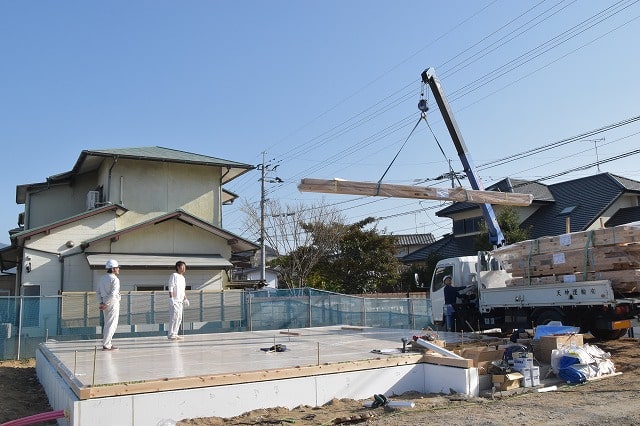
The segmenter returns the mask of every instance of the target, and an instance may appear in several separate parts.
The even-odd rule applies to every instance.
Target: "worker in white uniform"
[[[120,269],[117,261],[110,259],[106,263],[105,267],[107,271],[100,279],[96,293],[99,305],[99,309],[103,312],[104,319],[104,323],[102,331],[103,336],[102,341],[103,350],[108,351],[118,350],[118,347],[112,345],[112,339],[118,325],[120,306],[120,282],[118,276]]]
[[[186,281],[184,275],[186,268],[186,263],[182,261],[178,261],[175,265],[175,272],[171,274],[168,282],[169,300],[169,317],[170,321],[168,333],[168,339],[173,340],[182,339],[182,336],[178,335],[183,316],[183,306],[189,306],[189,302],[186,296]]]

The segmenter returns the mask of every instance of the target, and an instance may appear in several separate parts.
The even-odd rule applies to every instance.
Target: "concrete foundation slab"
[[[316,328],[211,334],[184,335],[184,340],[170,341],[163,337],[116,339],[117,351],[101,351],[100,341],[48,341],[38,348],[36,369],[53,409],[66,409],[70,416],[59,424],[78,425],[158,425],[165,421],[208,416],[231,417],[259,408],[286,407],[291,409],[301,405],[320,406],[336,398],[369,399],[375,394],[398,395],[408,391],[427,393],[448,393],[452,391],[475,396],[479,394],[478,373],[469,360],[456,360],[415,352],[402,353],[402,340],[423,333],[418,331],[333,326]],[[461,337],[454,333],[441,333],[440,339],[453,342]],[[283,345],[284,352],[269,351],[275,345]]]

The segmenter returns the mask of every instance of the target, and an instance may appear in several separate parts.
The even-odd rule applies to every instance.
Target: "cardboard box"
[[[481,347],[473,347],[462,349],[459,354],[464,358],[473,360],[473,366],[478,367],[480,362],[489,361],[501,360],[503,355],[503,351],[490,347],[483,346]]]
[[[551,352],[552,350],[573,345],[580,347],[583,346],[583,334],[569,334],[567,335],[562,335],[542,336],[539,340],[539,344],[535,347],[537,350],[536,357],[539,361],[547,364],[551,362]]]
[[[502,390],[500,391],[515,389],[520,387],[520,383],[524,375],[518,372],[501,375],[492,375],[492,381],[497,390]]]

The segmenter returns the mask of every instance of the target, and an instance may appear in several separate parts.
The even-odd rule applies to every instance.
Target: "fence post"
[[[155,305],[156,293],[154,290],[152,293],[151,291],[150,310],[150,322],[151,324],[155,324]]]
[[[132,309],[131,295],[131,291],[127,292],[127,322],[130,326],[131,331],[134,331],[135,326],[132,322],[131,307]]]
[[[223,324],[225,320],[225,295],[223,290],[221,293],[220,291],[220,320]]]
[[[18,320],[18,329],[17,350],[17,360],[20,360],[21,342],[22,326],[23,310],[24,312],[23,305],[24,296],[20,296],[20,314]]]
[[[312,327],[312,309],[311,302],[312,304],[311,291],[313,291],[309,288],[307,288],[308,294],[308,327]]]
[[[249,331],[253,331],[252,326],[252,314],[251,310],[252,306],[251,297],[251,292],[244,290],[243,291],[244,295],[243,300],[248,301],[247,304],[247,320],[249,328]]]

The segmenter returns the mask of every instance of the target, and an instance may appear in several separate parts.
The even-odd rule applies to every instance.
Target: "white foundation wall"
[[[90,399],[80,401],[58,374],[54,366],[38,351],[37,358],[37,370],[38,376],[46,391],[52,408],[68,410],[68,418],[58,420],[59,425],[124,426],[128,425],[143,426],[156,426],[168,420],[177,421],[182,419],[214,416],[226,418],[236,416],[249,411],[262,408],[283,407],[291,409],[301,405],[321,406],[336,398],[347,398],[359,400],[373,400],[373,394],[383,394],[389,397],[398,396],[408,391],[449,394],[452,389],[459,393],[477,396],[479,392],[477,368],[466,369],[429,364],[416,364],[340,373],[220,386]]]

